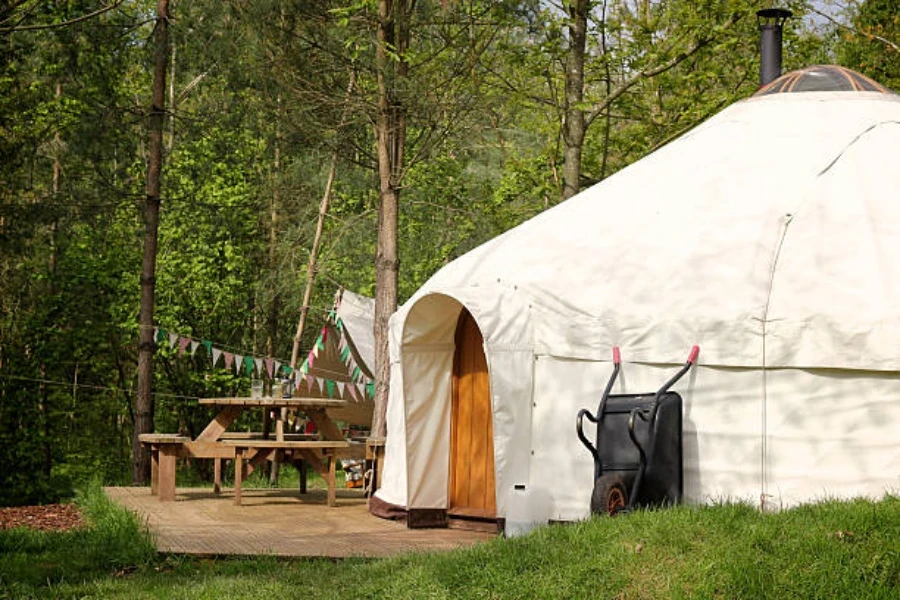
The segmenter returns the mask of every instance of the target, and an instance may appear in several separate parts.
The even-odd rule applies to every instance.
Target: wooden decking
[[[179,488],[175,502],[160,503],[146,487],[105,488],[110,498],[137,513],[147,524],[155,539],[159,551],[195,555],[249,555],[264,554],[281,556],[340,557],[360,556],[377,557],[417,551],[447,550],[470,545],[496,537],[490,534],[449,529],[409,530],[404,523],[379,519],[368,514],[365,500],[358,490],[338,490],[337,506],[329,508],[325,503],[325,490],[311,490],[306,494],[284,489],[243,489],[242,506],[234,506],[229,491],[215,496],[211,490]]]

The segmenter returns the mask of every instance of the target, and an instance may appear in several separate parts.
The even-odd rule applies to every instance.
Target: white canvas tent
[[[441,269],[391,318],[391,383],[385,468],[377,499],[405,509],[448,509],[451,417],[456,327],[464,308],[472,315],[483,337],[489,377],[496,517],[504,517],[511,486],[522,484],[547,490],[552,498],[550,519],[575,520],[588,516],[593,474],[592,458],[575,436],[575,416],[580,408],[595,409],[611,370],[611,347],[621,346],[624,365],[614,393],[652,392],[683,363],[693,343],[701,346],[699,365],[674,387],[684,398],[684,495],[688,503],[734,499],[774,508],[827,497],[874,496],[900,489],[900,99],[889,92],[807,92],[756,96],[734,104],[685,135],[581,194],[492,240]]]
[[[312,348],[296,372],[297,395],[315,398],[337,398],[347,400],[347,405],[341,408],[329,408],[328,413],[334,419],[353,425],[371,425],[374,404],[371,367],[374,363],[374,335],[373,331],[374,305],[373,299],[341,289],[337,293],[334,306]]]

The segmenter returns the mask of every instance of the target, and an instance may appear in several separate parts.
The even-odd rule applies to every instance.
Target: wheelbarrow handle
[[[695,363],[700,350],[699,345],[694,345],[691,350],[690,354],[687,360],[687,363],[691,364]]]
[[[583,431],[583,418],[586,417],[596,425],[598,422],[599,414],[597,418],[586,409],[581,409],[577,415],[576,428],[577,435],[580,440],[589,451],[593,457],[596,465],[599,461],[599,456],[597,448],[588,440]]]

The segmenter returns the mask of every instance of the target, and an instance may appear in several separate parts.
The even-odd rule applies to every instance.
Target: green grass
[[[106,578],[112,573],[151,563],[156,557],[155,547],[145,528],[131,513],[110,501],[98,482],[94,482],[76,495],[76,501],[81,508],[87,523],[87,527],[65,532],[42,532],[22,528],[0,531],[0,598],[26,598],[46,595],[49,590],[72,581],[81,582]]]
[[[471,548],[443,554],[415,554],[380,560],[285,560],[272,557],[201,559],[148,554],[146,538],[137,533],[136,524],[124,525],[116,518],[93,521],[93,529],[80,535],[7,533],[0,534],[0,597],[202,599],[211,598],[710,598],[900,598],[900,497],[887,496],[882,501],[824,502],[774,514],[762,514],[748,506],[681,507],[669,510],[640,512],[624,517],[542,528],[523,538],[497,540]],[[96,507],[116,516],[120,511],[94,498],[87,503],[94,519]],[[44,582],[36,575],[51,562],[56,564]],[[87,555],[77,560],[68,555],[83,544]]]

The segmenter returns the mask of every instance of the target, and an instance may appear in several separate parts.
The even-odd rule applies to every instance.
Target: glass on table
[[[261,379],[251,379],[251,399],[260,399],[263,397],[264,381]]]

